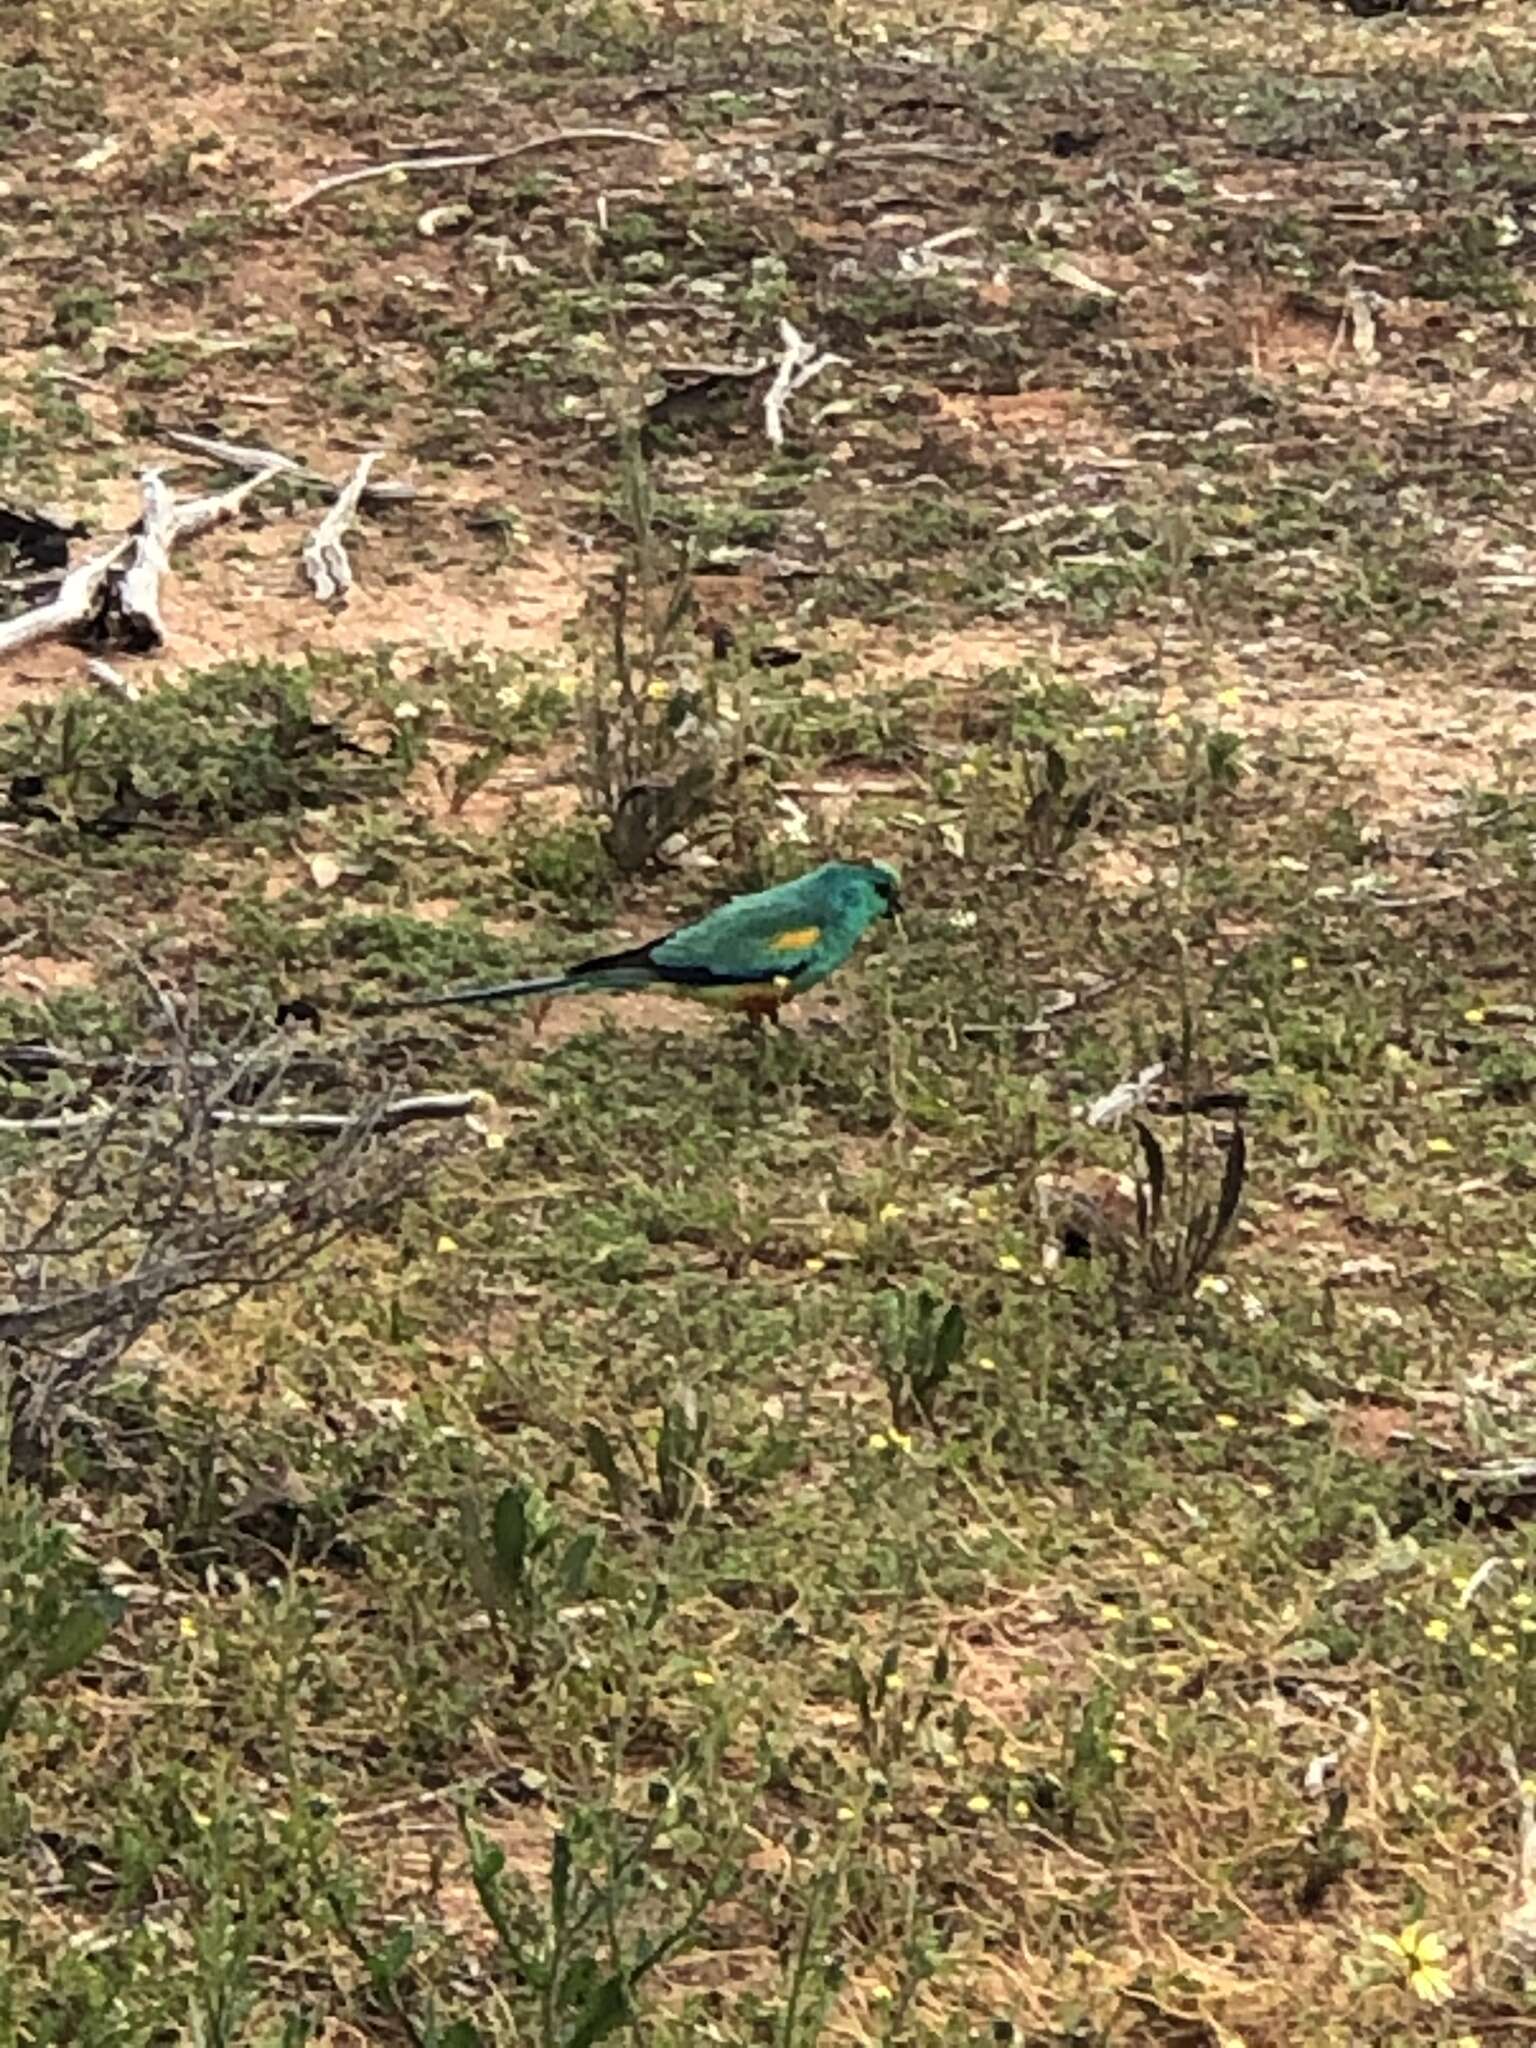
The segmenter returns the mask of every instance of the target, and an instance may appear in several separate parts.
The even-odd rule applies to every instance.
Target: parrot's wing
[[[792,976],[805,965],[822,936],[822,925],[802,901],[771,891],[760,896],[737,899],[657,942],[649,950],[654,965],[662,976],[702,973],[721,983],[768,981]]]
[[[755,968],[726,966],[705,956],[694,957],[692,949],[674,949],[676,933],[653,943],[584,961],[570,971],[567,980],[574,985],[641,986],[649,982],[680,987],[725,989],[750,984],[768,984],[791,975],[801,963],[797,960]]]

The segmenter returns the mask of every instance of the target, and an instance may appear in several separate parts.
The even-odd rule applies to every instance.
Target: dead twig
[[[271,471],[307,477],[304,465],[277,451],[265,447],[230,442],[180,429],[163,429],[158,438],[181,451],[229,468],[258,472]]]
[[[1033,1035],[1049,1032],[1060,1017],[1097,1002],[1121,987],[1133,977],[1128,973],[1103,977],[1078,990],[1052,990],[1044,998],[1035,1019],[1019,1027],[1022,1032]]]
[[[1117,1128],[1124,1117],[1145,1106],[1166,1071],[1164,1062],[1154,1062],[1094,1100],[1085,1110],[1085,1120],[1090,1128]]]
[[[760,375],[767,365],[767,359],[760,356],[747,363],[702,361],[696,362],[668,361],[656,365],[661,375],[700,380],[716,379],[750,381]]]
[[[413,1123],[449,1121],[471,1115],[481,1099],[472,1093],[425,1095],[388,1100],[372,1111],[354,1113],[258,1111],[215,1107],[207,1112],[207,1122],[216,1128],[236,1127],[265,1131],[344,1136],[364,1121],[372,1131],[390,1131]],[[114,1112],[105,1108],[31,1117],[0,1117],[0,1134],[34,1137],[55,1137],[88,1130],[103,1123]]]
[[[112,549],[83,563],[64,576],[55,595],[46,602],[0,624],[0,658],[36,643],[64,636],[81,625],[95,613],[107,577],[118,569],[134,546],[133,537],[125,536]]]
[[[303,541],[302,562],[320,602],[338,609],[345,605],[354,581],[343,537],[353,523],[370,471],[379,458],[379,451],[372,451],[360,457],[353,474],[319,524]]]
[[[158,438],[184,453],[225,468],[248,471],[260,476],[281,473],[333,497],[343,488],[292,457],[263,446],[231,442],[179,429],[163,430]],[[362,495],[366,503],[411,502],[421,495],[415,486],[401,481],[369,479]]]
[[[218,525],[226,523],[237,515],[251,495],[282,472],[274,463],[254,473],[244,482],[225,491],[179,502],[173,506],[172,543],[196,537]]]
[[[784,437],[783,413],[789,398],[826,369],[843,363],[845,359],[831,352],[818,353],[815,345],[809,342],[789,320],[783,318],[780,323],[782,354],[773,379],[764,398],[764,424],[768,440],[775,449],[782,448]]]
[[[52,599],[0,624],[0,657],[44,640],[81,635],[102,646],[120,646],[131,652],[155,652],[165,643],[166,631],[160,608],[160,588],[174,547],[235,516],[253,492],[279,472],[277,462],[229,490],[178,503],[159,470],[147,469],[141,476],[142,513],[133,531],[121,538],[111,549],[66,573]]]
[[[9,1137],[46,1136],[53,1142],[35,1152],[12,1145],[0,1188],[0,1448],[8,1435],[12,1470],[37,1471],[76,1422],[92,1423],[91,1402],[123,1358],[178,1303],[196,1302],[203,1311],[286,1279],[395,1202],[439,1156],[443,1139],[421,1132],[386,1140],[399,1127],[472,1118],[480,1096],[425,1095],[366,1101],[352,1074],[353,1098],[334,1113],[251,1106],[252,1091],[272,1103],[294,1049],[270,1040],[239,1048],[199,1049],[190,1034],[197,1004],[155,989],[170,1036],[162,1085],[150,1095],[126,1086],[105,1100],[0,1126]],[[262,1141],[287,1132],[315,1139],[314,1155],[281,1171]]]
[[[487,150],[398,158],[327,175],[283,204],[278,211],[289,215],[321,197],[369,181],[430,171],[478,168],[498,164],[532,152],[571,143],[598,142],[631,143],[655,147],[663,146],[673,138],[628,129],[601,127],[548,131],[513,144]]]
[[[949,229],[898,251],[898,268],[904,276],[928,279],[944,272],[977,268],[985,259],[977,254],[956,256],[949,253],[957,243],[978,240],[982,231],[972,224]]]
[[[132,652],[153,652],[163,646],[167,635],[160,609],[160,583],[169,570],[169,551],[175,532],[174,498],[159,471],[150,468],[141,475],[142,512],[133,549],[117,581],[108,583],[106,613],[114,612],[121,619],[125,641]]]
[[[902,139],[885,142],[866,143],[840,151],[841,160],[851,162],[893,159],[915,159],[930,158],[952,165],[976,161],[979,153],[973,148],[957,146],[951,143],[918,139]]]
[[[1501,1749],[1500,1760],[1512,1784],[1517,1803],[1517,1853],[1509,1906],[1502,1920],[1500,1947],[1501,1956],[1526,1978],[1536,1966],[1536,1806],[1514,1749],[1506,1744]]]

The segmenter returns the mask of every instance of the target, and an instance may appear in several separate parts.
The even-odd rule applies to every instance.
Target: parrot
[[[822,981],[843,964],[864,932],[879,919],[901,913],[897,871],[884,862],[830,862],[782,885],[732,898],[697,921],[627,950],[587,959],[560,973],[530,979],[410,997],[376,1007],[388,1010],[430,1008],[550,996],[573,991],[658,989],[718,1006],[753,1020],[773,1020],[784,1005]]]

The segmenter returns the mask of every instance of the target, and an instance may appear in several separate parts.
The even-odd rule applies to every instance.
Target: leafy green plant
[[[597,1530],[570,1531],[556,1519],[543,1495],[528,1481],[505,1486],[487,1512],[481,1500],[467,1494],[460,1502],[461,1539],[471,1580],[493,1623],[524,1626],[541,1618],[553,1601],[578,1601],[584,1597],[599,1538]]]
[[[1170,1194],[1168,1164],[1163,1146],[1146,1123],[1138,1118],[1134,1125],[1140,1150],[1140,1168],[1136,1177],[1136,1250],[1141,1271],[1152,1294],[1165,1300],[1189,1296],[1209,1269],[1238,1212],[1247,1173],[1247,1144],[1242,1122],[1234,1123],[1229,1134],[1219,1183],[1213,1196],[1202,1192],[1194,1180],[1190,1160],[1190,1130],[1186,1119],[1181,1171],[1176,1189]]]
[[[685,657],[685,640],[694,606],[687,554],[668,567],[657,528],[655,501],[637,437],[629,436],[624,453],[621,492],[629,543],[615,575],[606,621],[607,635],[593,644],[584,705],[585,741],[583,774],[589,805],[604,818],[609,856],[621,873],[647,867],[670,837],[685,830],[708,807],[717,783],[718,711],[713,688]]]
[[[615,1511],[623,1516],[633,1500],[641,1500],[651,1519],[672,1528],[683,1528],[694,1520],[705,1499],[705,1454],[712,1418],[694,1390],[685,1387],[666,1401],[657,1430],[646,1445],[631,1440],[622,1460],[612,1435],[590,1417],[583,1425],[583,1443],[593,1469],[603,1479]]]
[[[253,818],[378,795],[399,786],[412,767],[416,737],[406,720],[386,751],[376,754],[348,738],[344,718],[369,700],[367,687],[353,687],[335,713],[320,715],[312,680],[305,670],[260,662],[227,664],[204,672],[179,686],[157,681],[133,702],[84,691],[24,706],[0,727],[0,788],[9,790],[0,815],[70,826],[96,837],[111,837],[145,827],[206,832]]]
[[[901,1668],[901,1652],[896,1644],[889,1645],[870,1669],[855,1655],[850,1655],[842,1666],[849,1696],[858,1714],[860,1743],[871,1766],[884,1773],[910,1749],[912,1742],[947,1690],[951,1672],[949,1646],[941,1643],[933,1654],[927,1671],[916,1685],[909,1683]]]
[[[1120,1766],[1115,1736],[1121,1708],[1119,1694],[1102,1680],[1070,1712],[1063,1736],[1059,1768],[1035,1772],[1024,1781],[1029,1806],[1044,1824],[1070,1839],[1078,1839],[1090,1821],[1105,1822]]]
[[[34,1495],[21,1482],[0,1479],[0,1740],[10,1731],[24,1703],[53,1681],[89,1662],[101,1649],[124,1612],[122,1600],[101,1584],[77,1549],[71,1531],[46,1516]]]
[[[467,1814],[462,1825],[477,1899],[497,1939],[496,1971],[517,1987],[528,2030],[516,2036],[548,2048],[589,2048],[636,2024],[637,1993],[659,1968],[697,1944],[711,1910],[733,1889],[740,1876],[741,1833],[735,1824],[718,1829],[694,1780],[719,1774],[719,1741],[708,1738],[691,1745],[671,1778],[653,1776],[646,1785],[644,1811],[622,1811],[610,1803],[577,1802],[552,1840],[543,1892],[509,1868],[506,1852]],[[673,1872],[679,1852],[697,1856],[713,1833],[720,1842],[694,1881],[679,1884]]]
[[[52,312],[52,327],[54,338],[68,347],[80,346],[97,329],[111,325],[116,318],[117,306],[112,293],[103,286],[81,283],[64,286],[54,297]]]
[[[893,1290],[882,1296],[879,1305],[879,1369],[889,1399],[893,1424],[902,1431],[921,1421],[933,1426],[938,1393],[950,1377],[966,1346],[966,1317],[958,1303],[944,1303],[929,1291]]]
[[[1054,744],[1045,743],[1037,756],[1026,756],[1024,766],[1027,800],[1023,821],[1028,856],[1037,867],[1055,865],[1093,820],[1101,792],[1095,782],[1075,782],[1067,757]]]

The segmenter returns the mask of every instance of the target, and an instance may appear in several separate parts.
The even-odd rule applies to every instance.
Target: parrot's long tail
[[[659,976],[650,963],[647,947],[629,951],[586,961],[562,974],[427,995],[404,997],[375,1005],[359,1014],[382,1014],[400,1011],[499,1002],[580,990],[619,990],[649,987]]]
[[[357,1014],[378,1015],[413,1010],[497,1002],[541,995],[551,995],[584,985],[581,976],[563,974],[433,994],[403,997],[362,1007]]]

